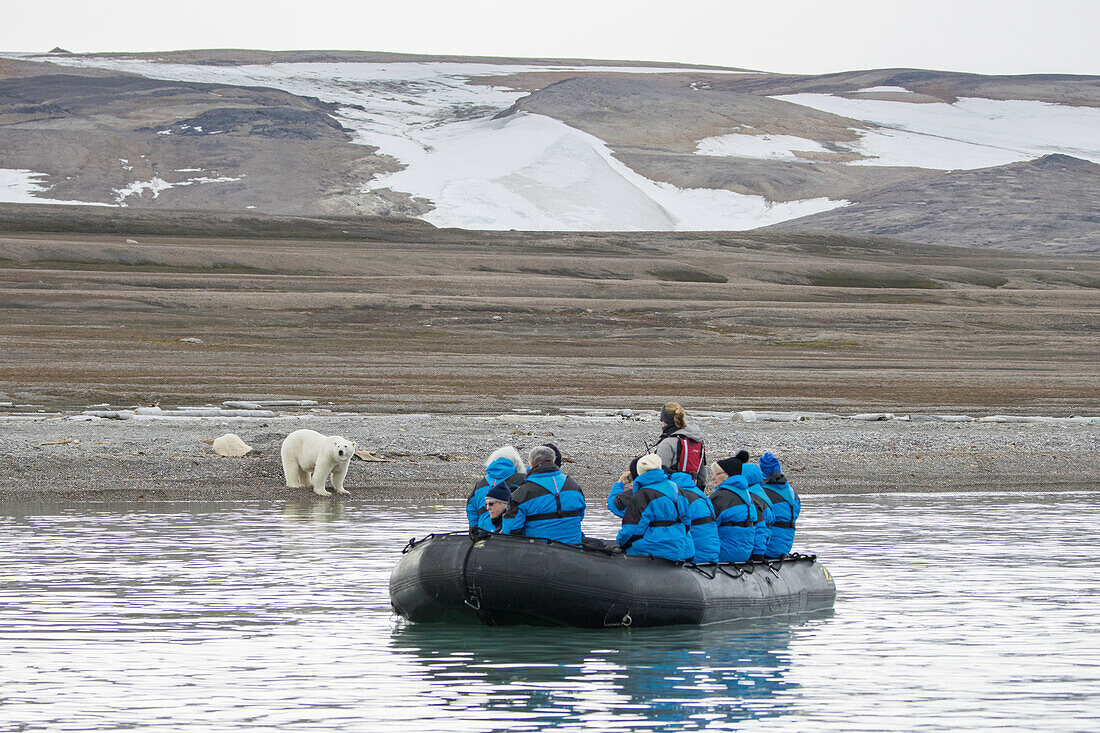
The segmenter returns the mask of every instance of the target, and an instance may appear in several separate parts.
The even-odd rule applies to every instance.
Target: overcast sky
[[[58,45],[74,52],[170,50],[200,48],[342,49],[451,54],[681,61],[797,73],[818,73],[866,68],[911,67],[999,74],[1052,73],[1100,74],[1100,0],[663,0],[547,0],[538,3],[527,0],[386,0],[183,0],[5,0],[0,27],[0,51],[45,51]]]

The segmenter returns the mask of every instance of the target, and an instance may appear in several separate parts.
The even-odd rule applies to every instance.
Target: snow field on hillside
[[[1100,163],[1100,109],[1052,104],[1034,101],[961,98],[953,104],[851,99],[825,94],[794,94],[774,98],[876,125],[869,129],[855,129],[861,138],[854,142],[839,141],[832,143],[835,150],[865,156],[848,165],[907,166],[937,170],[965,170],[991,167],[1038,158],[1051,153],[1060,153]],[[799,151],[825,152],[822,142],[790,136],[748,135],[737,133],[700,140],[696,152],[701,155],[800,160]],[[866,89],[861,92],[895,89],[883,87]]]
[[[586,230],[738,230],[749,229],[841,206],[848,202],[822,199],[770,204],[762,197],[708,189],[681,189],[644,178],[616,159],[600,139],[544,115],[522,113],[504,118],[457,123],[425,135],[422,140],[431,145],[431,151],[410,157],[407,169],[378,179],[373,185],[417,193],[435,202],[436,208],[423,218],[436,225],[478,229]]]
[[[470,83],[471,78],[538,72],[601,72],[666,73],[684,71],[674,68],[588,67],[429,62],[379,63],[280,63],[268,65],[220,66],[183,65],[114,58],[63,58],[58,63],[93,66],[171,80],[269,87],[339,105],[333,114],[353,135],[354,142],[375,147],[406,165],[405,170],[364,183],[363,194],[386,188],[431,200],[436,208],[422,218],[438,226],[487,229],[560,230],[746,230],[843,206],[849,202],[818,199],[773,204],[762,197],[710,189],[683,189],[646,179],[619,162],[601,140],[550,117],[528,114],[492,119],[527,93],[507,87]]]

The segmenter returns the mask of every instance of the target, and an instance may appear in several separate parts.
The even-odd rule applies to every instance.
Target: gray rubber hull
[[[812,557],[800,556],[769,562],[691,566],[658,559],[604,553],[530,538],[494,535],[473,542],[466,534],[433,535],[420,542],[411,543],[391,574],[389,589],[394,612],[413,622],[468,621],[490,625],[523,624],[573,626],[578,627],[696,625],[812,612],[832,609],[837,593],[830,573]]]

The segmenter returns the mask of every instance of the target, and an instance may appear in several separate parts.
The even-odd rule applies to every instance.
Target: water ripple
[[[576,630],[410,626],[391,615],[385,582],[407,539],[462,523],[460,506],[414,507],[325,502],[157,503],[142,506],[0,505],[0,551],[7,560],[0,585],[0,729],[69,731],[308,730],[597,730],[755,730],[824,731],[1063,730],[1095,728],[1100,702],[1100,623],[1096,609],[1100,560],[1100,494],[807,497],[799,548],[818,553],[838,580],[836,612],[809,618],[697,629]],[[607,516],[586,519],[586,532],[608,536],[616,529]]]

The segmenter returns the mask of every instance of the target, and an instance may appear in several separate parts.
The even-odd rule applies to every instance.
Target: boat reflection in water
[[[448,717],[480,707],[485,715],[470,715],[481,722],[502,718],[536,727],[550,723],[620,728],[705,725],[709,721],[733,722],[782,714],[796,696],[780,694],[798,687],[790,678],[790,641],[798,629],[832,617],[832,610],[809,615],[705,627],[672,627],[645,629],[584,630],[518,626],[497,627],[439,624],[400,624],[391,635],[391,651],[424,670],[417,682],[427,686],[427,698],[448,708]]]

